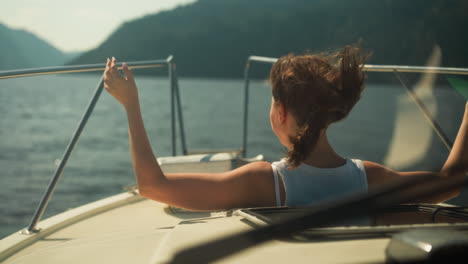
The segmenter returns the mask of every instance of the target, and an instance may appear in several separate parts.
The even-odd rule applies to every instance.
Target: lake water
[[[66,75],[0,80],[0,238],[27,226],[66,146],[100,77],[91,75]],[[442,167],[448,152],[425,121],[417,108],[398,84],[392,82],[384,84],[368,84],[361,100],[347,119],[331,127],[329,133],[332,144],[344,156],[374,161],[402,170],[433,170]],[[104,91],[66,168],[46,211],[44,217],[123,191],[124,186],[135,184],[128,147],[127,124],[123,108]],[[195,79],[180,79],[180,85],[188,151],[199,149],[240,149],[242,142],[243,80]],[[168,79],[137,76],[145,124],[157,157],[171,155],[169,88]],[[283,150],[270,128],[268,118],[270,91],[266,81],[252,81],[249,109],[249,124],[248,157],[263,153],[269,162],[282,158]],[[463,112],[465,100],[449,87],[433,88],[426,84],[425,89],[415,88],[450,138],[454,139]],[[458,204],[464,204],[468,197],[464,194],[452,201]],[[178,151],[180,155],[180,140]]]

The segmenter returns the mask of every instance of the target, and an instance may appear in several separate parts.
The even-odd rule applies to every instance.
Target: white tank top
[[[361,160],[346,158],[346,163],[342,166],[335,168],[317,168],[303,163],[294,169],[288,169],[287,163],[285,159],[272,163],[274,177],[276,201],[277,206],[281,206],[278,177],[282,180],[285,190],[285,206],[310,206],[328,199],[337,198],[343,195],[359,192],[367,192],[368,188],[365,166]]]

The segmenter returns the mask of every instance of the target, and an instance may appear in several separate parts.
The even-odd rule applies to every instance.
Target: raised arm
[[[463,177],[467,171],[468,167],[468,102],[465,106],[465,110],[463,118],[457,135],[454,144],[450,153],[441,171],[444,176]]]
[[[125,64],[122,66],[125,76],[121,76],[117,68],[115,59],[108,59],[104,76],[105,89],[122,104],[126,112],[128,121],[130,150],[134,172],[141,196],[179,207],[196,210],[214,210],[244,207],[271,206],[275,204],[273,180],[271,165],[266,162],[255,162],[229,172],[213,174],[199,173],[165,174],[160,167],[154,154],[148,139],[141,113],[137,87],[132,72]]]
[[[427,185],[427,186],[439,184],[442,181],[446,181],[448,180],[458,182],[460,187],[447,192],[438,193],[426,199],[415,201],[413,202],[420,202],[437,203],[446,201],[457,196],[461,191],[465,175],[468,169],[468,102],[465,106],[465,112],[457,135],[451,151],[442,169],[438,172],[427,172],[423,171],[413,172],[400,172],[394,171],[379,164],[367,161],[364,162],[366,169],[368,181],[370,187],[390,181],[398,177],[407,176],[414,176],[424,174],[429,174],[435,176],[436,179]]]

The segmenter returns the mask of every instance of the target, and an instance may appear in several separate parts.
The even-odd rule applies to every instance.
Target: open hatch
[[[446,227],[464,229],[468,230],[468,207],[463,207],[451,206],[443,204],[436,205],[432,204],[404,204],[387,208],[384,212],[374,215],[357,219],[344,217],[338,222],[331,222],[327,224],[307,229],[301,232],[292,235],[286,239],[307,240],[311,240],[327,238],[344,238],[368,236],[374,236],[378,237],[387,236],[410,229],[440,228]],[[308,208],[298,208],[280,207],[278,208],[253,208],[237,210],[235,213],[241,216],[250,223],[257,226],[262,226],[280,222],[299,216],[307,212]]]

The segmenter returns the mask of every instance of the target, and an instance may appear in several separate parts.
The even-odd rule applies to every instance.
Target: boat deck
[[[142,198],[137,191],[130,191],[82,206],[41,221],[39,225],[40,232],[29,235],[17,233],[0,240],[0,258],[5,264],[20,263],[164,263],[170,261],[174,254],[180,249],[232,233],[255,228],[255,225],[244,217],[231,211],[225,212],[192,212],[167,206],[168,205]],[[271,263],[284,263],[294,256],[294,262],[303,262],[313,260],[321,262],[352,263],[375,262],[385,262],[384,250],[388,242],[387,238],[382,239],[329,241],[321,243],[276,240],[264,244],[252,250],[247,250],[222,260],[223,263],[261,263],[267,259]],[[191,171],[201,171],[220,172],[232,169],[252,160],[262,160],[262,155],[249,160],[236,159],[234,154],[223,153],[210,155],[195,155],[182,157],[160,158],[159,161],[166,172]],[[361,250],[364,254],[355,254]],[[334,252],[341,252],[337,256]]]
[[[254,228],[240,216],[232,215],[227,212],[189,212],[171,209],[167,205],[144,199],[135,194],[123,194],[116,198],[127,200],[127,204],[90,217],[70,225],[44,237],[5,260],[4,264],[21,263],[166,263],[180,249],[232,233]],[[312,242],[282,241],[275,240],[224,259],[221,263],[262,263],[267,260],[271,263],[285,263],[293,258],[295,262],[305,262],[313,260],[319,263],[362,263],[366,262],[385,263],[385,249],[388,243],[389,238],[377,239],[330,241],[324,243]]]

